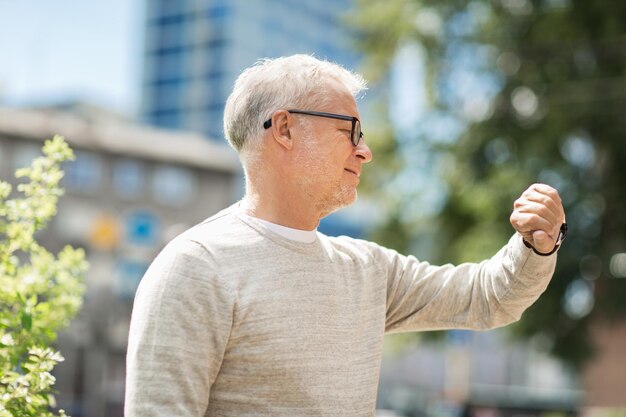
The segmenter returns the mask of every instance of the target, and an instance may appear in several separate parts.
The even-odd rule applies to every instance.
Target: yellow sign
[[[105,215],[100,215],[94,220],[89,237],[89,242],[94,249],[103,250],[112,250],[120,243],[121,230],[120,223],[116,218]]]

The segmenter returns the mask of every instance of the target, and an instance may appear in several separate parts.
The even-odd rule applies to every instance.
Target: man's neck
[[[263,193],[255,192],[254,187],[249,186],[245,197],[242,202],[242,207],[245,213],[251,216],[276,224],[295,229],[311,231],[318,227],[321,216],[314,211],[313,204],[307,203],[287,192],[271,192],[265,189]]]

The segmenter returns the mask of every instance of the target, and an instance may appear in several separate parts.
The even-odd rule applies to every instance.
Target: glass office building
[[[352,0],[199,0],[193,1],[147,0],[146,29],[142,105],[142,117],[147,123],[166,128],[189,130],[202,133],[216,141],[223,141],[222,121],[224,104],[236,77],[244,69],[262,57],[275,57],[297,53],[307,53],[354,68],[358,63],[358,56],[353,49],[351,33],[344,21],[352,5]]]

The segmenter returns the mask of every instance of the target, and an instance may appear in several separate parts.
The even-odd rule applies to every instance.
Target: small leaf
[[[26,302],[23,296],[20,292],[16,292],[16,295],[18,299],[21,302],[19,303],[25,304]]]
[[[22,326],[25,330],[30,331],[32,327],[32,314],[28,312],[23,311],[21,312],[20,313],[20,319]]]

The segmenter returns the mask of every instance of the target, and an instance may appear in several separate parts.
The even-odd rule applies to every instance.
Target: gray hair
[[[224,115],[224,129],[226,137],[231,146],[243,157],[250,152],[259,149],[261,137],[264,129],[262,124],[276,111],[280,109],[300,108],[307,109],[315,104],[324,103],[327,95],[326,85],[330,78],[337,80],[346,87],[355,98],[362,91],[366,89],[366,82],[360,75],[352,72],[335,63],[318,59],[312,56],[300,54],[286,57],[260,60],[242,72],[235,82],[233,90],[226,103]]]

